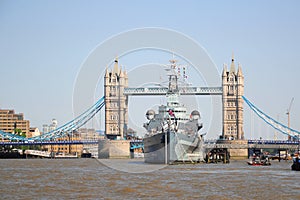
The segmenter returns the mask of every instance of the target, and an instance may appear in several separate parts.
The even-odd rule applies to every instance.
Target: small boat
[[[83,151],[81,155],[81,158],[91,158],[92,156],[92,155],[87,149],[83,149]]]
[[[257,166],[267,166],[271,165],[270,161],[269,161],[268,157],[262,156],[253,156],[248,162],[247,160],[248,165]]]
[[[300,152],[299,147],[300,149],[299,135],[298,136],[298,147],[297,151],[294,156],[293,159],[293,163],[291,167],[291,170],[298,171],[300,171]]]
[[[300,171],[300,160],[299,156],[293,158],[293,163],[291,167],[292,170],[296,171]]]

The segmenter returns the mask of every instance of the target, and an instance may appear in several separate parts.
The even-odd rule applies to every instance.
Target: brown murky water
[[[201,164],[173,165],[154,170],[148,172],[136,173],[130,173],[113,169],[104,165],[95,159],[54,160],[41,159],[28,159],[24,160],[0,160],[0,195],[0,199],[300,199],[300,172],[290,171],[291,162],[283,162],[274,161],[271,166],[248,166],[245,161],[233,161],[229,164]],[[149,167],[138,160],[124,160],[118,164],[124,166],[124,162],[127,162],[129,169],[132,161],[138,168]]]

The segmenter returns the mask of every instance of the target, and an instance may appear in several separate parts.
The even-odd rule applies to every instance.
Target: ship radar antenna
[[[174,69],[175,69],[177,60],[175,59],[175,55],[173,51],[172,54],[172,59],[168,61],[171,63],[171,68]]]

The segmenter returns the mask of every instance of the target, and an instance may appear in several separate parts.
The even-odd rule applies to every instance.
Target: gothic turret
[[[222,77],[226,77],[227,75],[227,66],[224,62],[223,67]]]

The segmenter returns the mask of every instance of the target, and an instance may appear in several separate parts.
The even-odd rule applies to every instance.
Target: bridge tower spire
[[[110,139],[115,139],[118,137],[123,138],[127,131],[128,117],[128,99],[126,95],[124,95],[124,88],[128,87],[128,77],[126,72],[119,68],[118,59],[116,58],[114,62],[114,65],[112,70],[107,69],[105,74],[104,81],[105,103],[105,132],[106,136]]]
[[[243,100],[242,96],[244,95],[244,78],[240,64],[236,73],[235,68],[234,58],[232,54],[231,66],[230,64],[230,69],[228,72],[225,64],[222,75],[222,86],[223,92],[222,96],[223,106],[223,131],[222,135],[223,139],[227,139],[240,140],[244,139],[243,120]]]
[[[231,64],[230,69],[230,73],[235,73],[235,68],[234,57],[234,53],[232,53]]]

